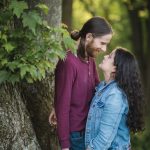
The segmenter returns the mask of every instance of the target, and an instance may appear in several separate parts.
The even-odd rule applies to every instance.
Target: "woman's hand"
[[[50,114],[49,119],[49,123],[53,126],[57,126],[57,121],[56,114],[54,108],[53,108]]]
[[[89,145],[86,149],[86,150],[90,150]]]
[[[64,148],[61,150],[69,150],[69,148]]]

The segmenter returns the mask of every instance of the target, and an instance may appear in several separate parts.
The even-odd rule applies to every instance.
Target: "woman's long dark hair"
[[[144,103],[144,97],[142,85],[139,68],[137,61],[134,55],[130,52],[123,48],[117,48],[115,52],[114,65],[116,66],[116,70],[115,79],[117,82],[120,88],[123,89],[123,90],[127,96],[129,106],[129,110],[127,119],[127,123],[130,129],[133,133],[140,131],[142,131],[144,128],[144,117],[143,113],[144,107],[143,109]]]
[[[106,18],[100,17],[93,17],[87,21],[83,26],[81,30],[79,31],[76,30],[71,32],[71,38],[77,41],[80,37],[81,38],[80,41],[78,48],[78,51],[77,51],[79,55],[83,58],[85,58],[85,42],[86,34],[88,33],[92,33],[93,37],[103,36],[107,34],[111,34],[113,33],[111,25],[107,22],[108,21],[104,19]]]

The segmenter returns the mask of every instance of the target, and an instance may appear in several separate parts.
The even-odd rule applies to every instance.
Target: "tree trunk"
[[[30,120],[29,114],[23,102],[20,94],[20,90],[17,85],[15,86],[14,86],[11,84],[4,84],[0,85],[0,130],[0,149],[3,150],[26,150],[24,149],[31,150],[41,150],[41,149],[37,141],[37,139],[34,131],[32,127],[32,124]]]
[[[52,107],[52,103],[54,95],[54,78],[53,74],[52,74],[47,77],[47,78],[40,82],[37,82],[33,84],[22,83],[22,96],[26,102],[27,106],[28,111],[29,109],[30,119],[31,117],[33,127],[36,133],[36,135],[42,150],[55,150],[59,149],[57,147],[58,144],[55,132],[55,129],[51,127],[48,121],[49,114]]]
[[[48,75],[47,75],[46,79],[43,80],[43,81],[32,84],[23,83],[22,86],[22,95],[26,102],[30,115],[32,121],[33,127],[36,133],[36,135],[42,150],[58,150],[58,144],[56,136],[55,131],[54,129],[50,127],[48,120],[53,101],[54,95],[54,74],[52,73]],[[48,16],[45,16],[46,20],[48,21],[49,25],[53,27],[55,26],[59,26],[61,22],[61,0],[44,0],[45,4],[49,7],[49,11]]]
[[[143,41],[142,28],[142,24],[138,14],[138,10],[134,10],[135,9],[131,10],[127,10],[129,11],[129,15],[132,31],[132,36],[133,50],[137,57],[140,62],[139,61],[141,68],[144,66],[142,66],[144,58],[143,53]]]
[[[149,17],[147,17],[146,21],[147,35],[147,40],[146,44],[147,42],[147,48],[146,46],[147,50],[147,56],[146,54],[147,65],[147,71],[146,82],[145,80],[146,84],[146,92],[147,98],[146,96],[147,100],[147,115],[148,113],[147,117],[149,120],[150,109],[148,107],[150,104],[150,91],[149,93],[150,89],[150,79],[149,81],[150,75],[150,58],[149,60],[150,56],[150,49],[149,51],[150,45],[150,27],[149,29],[150,25],[150,1],[148,0],[147,3],[147,8]],[[150,126],[150,119],[148,122]],[[149,141],[150,139],[150,134],[149,136]]]
[[[62,0],[62,23],[66,24],[68,26],[68,30],[71,31],[72,29],[72,8],[73,0]]]
[[[48,119],[51,109],[53,101],[54,89],[54,73],[50,73],[43,81],[34,83],[35,84],[29,84],[22,82],[19,85],[5,84],[0,85],[0,115],[1,113],[0,122],[0,150],[58,150],[58,144],[54,129],[49,125]],[[56,26],[60,25],[61,19],[61,0],[44,0],[46,4],[50,8],[49,13],[46,18],[50,26]],[[33,4],[41,1],[37,1],[33,3],[30,1],[31,6],[36,5]]]
[[[48,6],[49,10],[49,12],[47,16],[46,17],[47,22],[48,20],[49,25],[55,27],[55,26],[59,26],[61,22],[62,12],[62,0],[44,0],[44,3]],[[40,1],[43,2],[42,0]]]

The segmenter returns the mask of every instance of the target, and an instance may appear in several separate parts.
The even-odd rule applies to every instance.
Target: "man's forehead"
[[[110,35],[103,35],[105,36],[97,37],[97,39],[99,39],[100,41],[109,42],[112,36]]]

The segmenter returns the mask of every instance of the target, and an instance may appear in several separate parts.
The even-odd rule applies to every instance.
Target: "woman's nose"
[[[105,59],[109,56],[107,55],[105,55],[104,58]]]

